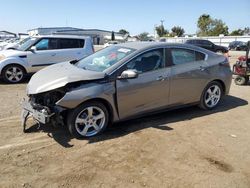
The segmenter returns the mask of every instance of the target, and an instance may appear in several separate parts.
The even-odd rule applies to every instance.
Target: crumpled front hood
[[[60,63],[53,65],[52,65],[39,71],[33,75],[28,84],[27,89],[27,94],[36,94],[56,89],[64,86],[69,83],[80,81],[88,80],[92,80],[104,78],[105,74],[106,73],[86,70],[79,68],[74,65],[73,65],[68,62],[62,62],[64,63]]]
[[[15,57],[25,55],[27,55],[27,52],[26,51],[12,50],[4,50],[0,52],[0,55],[4,55],[6,58],[11,57]]]

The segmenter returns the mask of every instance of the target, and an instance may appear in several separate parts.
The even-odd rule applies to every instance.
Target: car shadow
[[[149,115],[145,117],[135,119],[113,124],[107,128],[105,132],[100,135],[86,139],[88,142],[90,144],[98,142],[117,138],[149,128],[154,128],[159,129],[165,131],[170,131],[174,129],[174,128],[168,126],[169,123],[172,123],[186,120],[190,120],[195,118],[226,111],[242,106],[249,104],[247,101],[234,96],[225,96],[220,104],[216,109],[208,111],[202,110],[196,106],[192,106],[164,112],[152,115]],[[34,125],[27,130],[28,133],[40,131],[45,132],[58,143],[62,146],[66,148],[74,146],[69,143],[73,137],[69,133],[65,125],[60,127],[54,127],[46,125],[42,125],[39,129],[37,126],[39,125]]]

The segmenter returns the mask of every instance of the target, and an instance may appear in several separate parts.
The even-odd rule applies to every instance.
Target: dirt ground
[[[0,82],[0,91],[0,187],[127,187],[207,187],[242,187],[250,188],[250,104],[250,85],[241,87],[232,84],[230,95],[225,97],[217,109],[209,112],[201,110],[197,107],[190,107],[129,121],[111,126],[104,134],[90,139],[78,140],[71,137],[66,128],[52,128],[48,126],[43,126],[39,129],[35,126],[31,127],[29,133],[24,134],[20,125],[20,101],[25,95],[26,83],[15,85],[6,85]]]

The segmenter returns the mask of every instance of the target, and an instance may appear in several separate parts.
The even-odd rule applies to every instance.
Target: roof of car
[[[86,39],[91,37],[87,36],[75,35],[60,35],[56,34],[58,35],[36,35],[31,37],[40,38],[63,38],[78,39]]]
[[[189,48],[196,49],[204,51],[202,48],[197,47],[193,45],[180,43],[174,43],[158,42],[129,42],[125,43],[117,44],[117,46],[125,47],[130,48],[132,48],[138,50],[142,50],[147,48],[162,47],[169,47],[167,46],[176,47],[184,47]]]

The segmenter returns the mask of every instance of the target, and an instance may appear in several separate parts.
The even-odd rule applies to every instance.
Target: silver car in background
[[[185,44],[172,44],[152,42],[134,42],[114,45],[97,52],[77,62],[67,62],[50,66],[36,73],[31,79],[27,87],[28,100],[23,101],[22,121],[25,131],[26,119],[31,116],[39,122],[45,124],[50,122],[58,124],[66,124],[71,134],[76,137],[88,137],[96,135],[104,131],[108,124],[119,121],[133,118],[150,113],[167,109],[174,107],[179,107],[187,105],[199,105],[201,108],[209,110],[215,108],[219,103],[223,95],[228,94],[231,83],[232,75],[228,61],[225,57],[214,53],[205,49]]]

